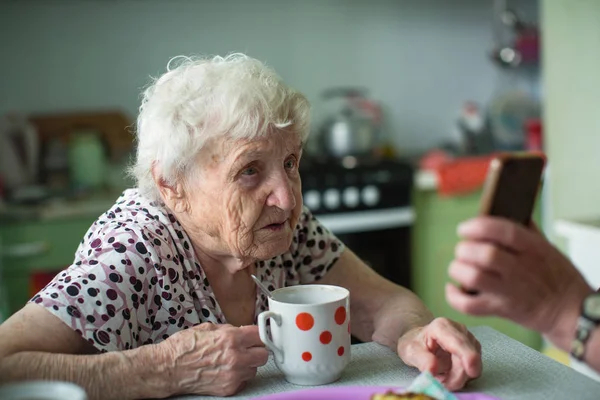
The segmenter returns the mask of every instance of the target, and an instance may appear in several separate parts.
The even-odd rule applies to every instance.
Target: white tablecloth
[[[555,361],[544,355],[493,329],[486,327],[477,327],[470,329],[482,344],[484,370],[482,376],[469,384],[465,391],[486,393],[504,400],[516,399],[541,400],[593,400],[600,400],[600,384],[574,370]],[[374,385],[407,386],[419,374],[416,369],[408,367],[390,350],[376,343],[352,345],[352,359],[340,380],[327,386],[354,385]],[[242,392],[229,398],[234,399],[249,399],[262,395],[308,388],[291,384],[286,381],[271,359],[267,364],[259,369],[257,376]],[[184,396],[177,398],[190,400],[215,399],[215,397],[193,396]]]

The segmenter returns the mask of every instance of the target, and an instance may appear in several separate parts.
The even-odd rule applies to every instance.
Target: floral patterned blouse
[[[228,323],[216,300],[209,282],[195,255],[188,236],[174,216],[167,208],[145,198],[135,189],[128,189],[119,197],[114,205],[94,222],[79,245],[72,265],[60,273],[29,301],[43,306],[102,352],[124,350],[162,341],[178,331],[189,328],[203,322]],[[283,287],[314,282],[322,278],[337,260],[345,246],[305,208],[298,222],[291,246],[287,252],[272,259],[257,263],[257,276],[272,290]],[[255,303],[255,316],[267,308],[266,298],[257,291]]]

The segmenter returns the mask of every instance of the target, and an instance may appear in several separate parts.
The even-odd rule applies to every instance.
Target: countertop
[[[48,221],[71,218],[77,218],[84,217],[95,218],[109,209],[115,202],[122,192],[119,191],[99,193],[76,199],[67,199],[57,198],[35,205],[24,205],[0,204],[0,221],[5,223],[29,221]]]

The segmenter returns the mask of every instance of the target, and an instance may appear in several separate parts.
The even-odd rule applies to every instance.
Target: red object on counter
[[[526,136],[526,143],[527,150],[532,151],[542,151],[543,145],[543,139],[542,124],[541,120],[536,118],[527,120],[525,124]]]
[[[419,166],[421,169],[426,170],[435,171],[441,166],[452,161],[454,158],[443,150],[432,150],[425,155],[420,159]]]
[[[437,169],[438,183],[438,191],[440,195],[447,196],[466,194],[480,189],[483,185],[485,181],[489,164],[494,155],[485,155],[487,156],[469,157],[458,158],[442,165]]]
[[[495,155],[454,157],[442,150],[432,150],[422,157],[419,163],[419,168],[435,173],[437,178],[437,189],[439,194],[443,196],[450,196],[467,194],[480,189],[483,185],[485,181],[488,167],[490,161]]]
[[[40,291],[49,283],[50,283],[55,276],[62,271],[58,270],[59,271],[38,271],[34,272],[30,275],[29,284],[29,296],[30,298],[36,295]]]

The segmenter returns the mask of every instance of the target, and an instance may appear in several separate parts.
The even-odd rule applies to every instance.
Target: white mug
[[[350,327],[349,290],[336,286],[311,284],[281,288],[272,292],[272,297],[268,299],[269,310],[258,314],[258,324],[260,337],[263,342],[273,353],[276,364],[289,382],[300,385],[321,385],[337,381],[350,360],[350,346],[351,342]],[[267,321],[271,319],[269,336]]]
[[[72,383],[57,381],[25,381],[23,382],[9,384],[4,386],[0,386],[0,399],[5,400],[87,400],[86,392],[80,387]]]

